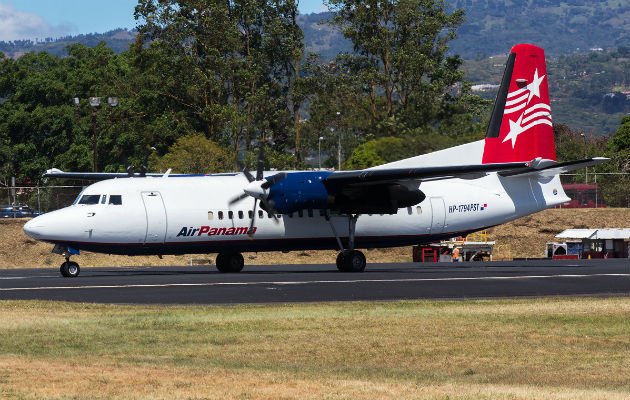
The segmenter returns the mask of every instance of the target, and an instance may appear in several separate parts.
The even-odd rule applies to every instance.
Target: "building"
[[[546,256],[556,259],[577,259],[600,258],[628,258],[630,254],[630,228],[599,228],[595,229],[568,229],[555,236],[558,239],[566,239],[562,242],[547,243]]]

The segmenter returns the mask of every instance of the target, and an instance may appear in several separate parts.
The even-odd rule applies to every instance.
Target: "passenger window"
[[[422,210],[421,206],[417,206],[416,209],[416,211],[418,215],[422,215]]]
[[[220,211],[218,213],[218,219],[221,220],[223,219],[223,213],[224,212]]]
[[[231,211],[228,212],[228,217],[229,219],[233,219],[233,212]]]
[[[249,219],[253,219],[253,212],[254,211],[250,210],[248,212],[248,217]]]
[[[101,203],[102,204],[106,204],[107,196],[108,195],[102,195],[101,200],[100,204]]]
[[[313,211],[312,209],[308,209],[308,217],[311,217],[312,219],[313,215]]]
[[[208,211],[208,220],[212,220],[214,219],[214,215],[212,211]]]
[[[109,198],[109,204],[114,205],[122,205],[122,196],[120,195],[110,195]]]
[[[263,219],[264,214],[262,210],[258,210],[258,217],[259,219]]]
[[[238,217],[239,219],[243,219],[244,218],[244,214],[243,211],[238,211]]]
[[[303,211],[301,208],[299,211],[298,209],[298,214],[299,218],[302,218],[303,216]]]
[[[79,204],[85,205],[89,205],[98,204],[100,199],[101,195],[84,195],[79,202]]]
[[[272,215],[269,213],[267,213],[267,217],[270,218],[272,218]]]
[[[326,215],[326,210],[324,209],[320,209],[319,211],[319,215],[323,217]]]

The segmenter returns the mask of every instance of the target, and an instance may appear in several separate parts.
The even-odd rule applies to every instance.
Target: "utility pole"
[[[587,158],[587,150],[586,137],[584,133],[581,133],[581,135],[584,141],[584,158]],[[588,184],[588,166],[586,166],[585,169],[585,184]]]
[[[101,97],[89,97],[89,103],[92,108],[92,112],[91,115],[92,119],[93,137],[93,172],[97,172],[98,166],[98,156],[97,141],[98,137],[96,127],[96,108],[100,106],[101,101]],[[110,109],[118,105],[118,97],[108,97],[108,104],[110,107]],[[80,105],[80,100],[77,96],[73,100],[74,104],[77,108],[77,110]]]
[[[336,113],[337,117],[336,122],[338,133],[338,171],[342,170],[341,169],[341,131],[339,128],[339,119],[340,113],[338,110]]]
[[[321,172],[321,141],[325,138],[320,136],[318,142],[318,159],[319,169]]]
[[[93,172],[97,172],[97,144],[96,121],[96,108],[100,106],[100,97],[90,97],[89,100],[90,106],[92,107],[92,111],[91,116],[92,116],[93,134]]]

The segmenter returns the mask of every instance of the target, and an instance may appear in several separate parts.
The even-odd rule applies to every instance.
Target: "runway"
[[[446,264],[442,263],[413,263],[369,264],[364,273],[341,273],[331,264],[260,266],[247,265],[241,274],[220,274],[213,266],[197,267],[151,267],[83,268],[78,278],[62,278],[57,269],[22,269],[0,270],[0,299],[33,299],[126,304],[222,304],[344,301],[385,301],[409,299],[466,299],[544,296],[605,296],[630,295],[630,261],[626,259],[550,261],[552,260]]]

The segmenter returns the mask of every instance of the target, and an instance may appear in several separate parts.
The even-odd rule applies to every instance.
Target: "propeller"
[[[230,206],[248,197],[254,197],[254,202],[251,223],[248,232],[252,232],[257,215],[256,214],[258,203],[260,201],[262,209],[272,216],[275,222],[280,223],[275,214],[273,201],[267,199],[269,193],[268,189],[286,176],[286,173],[280,173],[266,179],[265,181],[263,176],[264,160],[264,150],[262,142],[259,147],[257,163],[256,177],[253,176],[246,166],[241,169],[249,183],[243,189],[243,193],[235,197],[228,202]],[[254,233],[249,233],[250,240]]]

